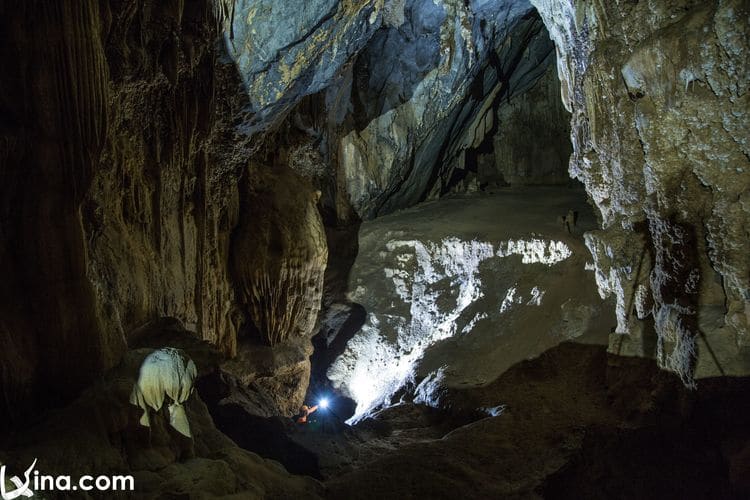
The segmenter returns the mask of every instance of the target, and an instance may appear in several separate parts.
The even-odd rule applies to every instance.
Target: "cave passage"
[[[750,499],[750,132],[750,1],[665,0],[601,2],[582,0],[58,0],[0,0],[0,442],[0,497],[154,499],[613,498]],[[71,486],[79,479],[96,477],[109,487],[93,492]],[[112,492],[113,477],[131,486]],[[40,486],[34,478],[63,478]]]

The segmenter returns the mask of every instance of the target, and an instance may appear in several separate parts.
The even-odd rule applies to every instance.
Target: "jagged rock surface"
[[[359,221],[454,191],[469,189],[473,163],[503,125],[501,102],[530,88],[546,71],[553,55],[542,20],[556,43],[563,102],[572,115],[572,174],[583,182],[599,212],[601,229],[587,235],[602,293],[616,296],[619,332],[611,347],[618,352],[657,356],[690,384],[694,376],[748,371],[748,210],[748,5],[743,0],[591,3],[577,0],[535,0],[541,20],[525,1],[406,0],[354,2],[164,2],[141,0],[112,3],[5,1],[0,6],[0,29],[5,70],[0,93],[2,184],[0,188],[0,424],[69,399],[123,356],[145,322],[173,316],[231,357],[238,353],[238,339],[256,345],[282,338],[304,339],[314,327],[326,262],[325,238],[338,244],[326,305],[342,299],[332,283],[345,281]],[[269,407],[284,409],[297,403],[300,391],[289,391],[290,400],[270,402]],[[292,359],[290,380],[304,379],[307,368]],[[281,300],[269,302],[268,292],[286,282]],[[322,227],[316,213],[316,188],[321,192]],[[252,366],[240,378],[260,373]]]
[[[369,0],[362,2],[350,2],[335,0],[316,0],[301,2],[280,2],[272,0],[234,0],[219,3],[222,10],[223,34],[228,59],[235,63],[250,101],[242,111],[243,118],[239,127],[243,134],[251,135],[278,121],[301,97],[318,92],[330,85],[344,64],[367,44],[370,38],[380,28],[385,10],[383,0]]]
[[[746,200],[750,181],[747,132],[750,128],[750,84],[748,4],[742,0],[590,3],[577,1],[533,0],[556,42],[564,105],[572,112],[573,155],[570,166],[571,175],[582,181],[600,214],[602,230],[590,234],[587,241],[596,261],[598,284],[603,295],[613,294],[617,300],[618,331],[610,347],[617,352],[659,357],[662,366],[678,372],[689,385],[695,376],[746,373],[750,364],[747,341],[750,316],[748,204]]]
[[[449,190],[458,178],[465,176],[467,150],[476,149],[493,129],[494,108],[500,99],[525,90],[544,70],[543,66],[553,48],[539,33],[544,27],[523,2],[473,8],[463,2],[415,0],[405,3],[404,14],[408,22],[381,30],[357,59],[352,69],[351,98],[354,114],[354,129],[341,136],[338,172],[345,182],[346,192],[354,209],[360,217],[369,218],[412,205],[430,196],[436,196]]]
[[[405,428],[402,416],[419,412],[404,405],[384,411],[370,425],[382,432],[368,435],[353,452],[344,448],[334,458],[339,461],[337,470],[326,483],[326,497],[335,499],[362,498],[600,498],[610,496],[638,498],[653,496],[705,499],[720,498],[743,498],[750,490],[747,473],[748,433],[743,414],[747,410],[748,378],[707,379],[701,391],[688,391],[673,374],[660,371],[652,360],[608,356],[605,347],[564,343],[534,359],[520,362],[493,381],[479,388],[457,389],[448,397],[452,404],[449,412],[503,404],[503,413],[471,422],[447,433],[440,431],[441,417],[430,419],[407,417]],[[369,455],[372,460],[348,471],[346,461]],[[320,440],[309,448],[324,448],[331,445]],[[726,405],[736,405],[737,412],[726,411]]]
[[[532,185],[566,185],[571,181],[567,170],[572,149],[570,143],[570,115],[563,106],[560,97],[560,83],[557,77],[555,65],[551,64],[544,75],[532,88],[516,97],[501,103],[497,110],[497,127],[492,139],[492,148],[486,154],[480,154],[477,160],[477,179],[480,186],[505,185],[515,186]]]
[[[119,4],[3,2],[3,52],[9,78],[3,78],[3,135],[2,240],[0,265],[5,278],[0,286],[0,338],[3,343],[0,367],[1,413],[15,419],[35,408],[52,406],[69,398],[104,370],[116,364],[141,326],[160,317],[174,317],[229,356],[235,356],[240,333],[258,343],[279,336],[248,325],[269,326],[263,320],[271,315],[293,336],[308,336],[315,324],[327,249],[315,208],[315,191],[285,176],[264,163],[247,164],[248,157],[263,146],[235,130],[236,119],[250,102],[234,63],[222,55],[218,17],[212,2],[167,3],[144,0]],[[284,201],[295,207],[273,220],[285,231],[283,241],[297,244],[274,252],[273,233],[250,234],[251,221],[263,220],[265,209],[249,202],[245,179],[264,171],[269,184],[286,182],[300,197]],[[282,290],[278,305],[259,304],[252,298],[265,293],[255,269],[264,269],[269,280],[278,281],[280,268],[295,286]],[[246,252],[232,260],[232,252]]]
[[[360,253],[350,273],[349,299],[364,306],[366,317],[362,329],[354,335],[326,372],[334,387],[357,402],[355,421],[371,415],[377,410],[411,398],[431,406],[444,407],[440,394],[448,387],[468,387],[486,384],[518,361],[531,358],[571,337],[606,343],[607,334],[614,323],[610,303],[599,298],[591,274],[584,269],[590,256],[583,239],[583,232],[597,226],[582,190],[549,187],[502,191],[495,195],[470,195],[435,201],[364,223],[360,232]],[[568,229],[558,222],[558,215],[570,210],[578,211],[577,224]]]

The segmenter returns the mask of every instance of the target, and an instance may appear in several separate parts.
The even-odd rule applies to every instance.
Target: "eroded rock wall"
[[[233,357],[239,341],[275,343],[287,336],[303,340],[315,328],[329,243],[336,251],[327,281],[328,304],[335,300],[354,257],[358,222],[462,188],[486,145],[504,126],[501,101],[521,95],[546,73],[554,50],[543,25],[555,41],[563,104],[572,114],[572,175],[582,181],[599,212],[602,229],[588,234],[600,290],[617,298],[618,331],[613,350],[657,356],[691,383],[696,357],[698,374],[741,373],[748,342],[748,101],[748,4],[742,0],[590,3],[579,0],[535,0],[541,19],[522,1],[399,0],[282,2],[268,1],[172,2],[129,0],[114,3],[18,1],[2,3],[2,59],[6,67],[1,90],[0,283],[0,406],[17,413],[65,399],[119,360],[141,324],[171,316]]]
[[[350,99],[353,122],[338,143],[338,176],[342,178],[349,201],[359,217],[367,219],[412,205],[429,197],[436,197],[450,190],[458,180],[466,176],[466,151],[478,147],[487,135],[492,133],[494,108],[500,99],[523,92],[544,72],[543,64],[553,48],[540,33],[545,28],[525,2],[506,2],[478,5],[456,1],[413,0],[404,3],[404,22],[387,25],[377,32],[352,66]]]
[[[334,0],[290,1],[280,2],[273,0],[234,0],[216,2],[222,15],[223,33],[228,59],[234,62],[242,79],[249,100],[243,110],[238,129],[249,135],[268,128],[269,124],[276,123],[304,96],[319,92],[331,84],[344,64],[361,50],[381,25],[383,16],[390,12],[390,7],[384,7],[384,0],[369,0],[357,2]]]
[[[661,365],[679,373],[688,385],[695,376],[746,373],[748,369],[749,272],[748,191],[750,184],[750,161],[748,154],[750,62],[748,3],[740,0],[592,3],[574,0],[533,0],[549,29],[557,48],[563,102],[572,113],[573,154],[569,173],[583,182],[601,217],[601,230],[588,234],[588,244],[594,256],[600,292],[617,298],[618,329],[610,347],[615,352],[659,357]]]
[[[0,150],[2,183],[0,213],[0,342],[0,423],[6,424],[9,411],[22,412],[38,405],[57,402],[82,387],[93,373],[114,362],[124,347],[124,340],[115,332],[104,330],[95,310],[95,290],[86,278],[87,252],[79,208],[91,184],[97,159],[107,140],[108,92],[104,45],[99,35],[103,27],[99,4],[72,2],[4,2],[0,10],[2,59],[4,66],[1,95],[2,136]]]
[[[507,101],[503,101],[496,111],[498,125],[492,140],[492,149],[486,154],[479,156],[477,174],[480,185],[506,185],[514,186],[535,185],[565,185],[569,183],[568,164],[572,149],[570,143],[570,115],[563,106],[560,97],[560,85],[554,64],[549,64],[543,76],[531,89]]]
[[[2,80],[2,196],[0,266],[4,279],[0,289],[0,383],[2,426],[34,410],[64,402],[105,370],[117,364],[130,343],[145,331],[140,327],[159,318],[172,317],[231,357],[236,354],[239,333],[250,344],[262,344],[274,336],[248,327],[271,314],[286,315],[285,324],[296,337],[308,337],[315,323],[327,251],[315,205],[315,190],[277,172],[272,163],[248,162],[267,142],[237,129],[252,99],[220,40],[222,13],[212,1],[172,2],[134,0],[116,3],[76,2],[3,2],[2,58],[8,73]],[[287,228],[282,242],[296,242],[296,248],[278,249],[273,234],[246,230],[273,208],[247,202],[247,181],[251,182],[268,171],[266,185],[289,183],[298,198],[288,199],[293,208],[275,213],[277,226]],[[286,269],[295,285],[282,292],[290,308],[253,305],[252,297],[265,293],[253,276],[257,269]],[[299,405],[300,395],[279,404]],[[229,258],[234,250],[247,253],[237,260]],[[295,343],[306,354],[310,341]],[[305,217],[288,222],[302,212]]]
[[[364,325],[351,339],[326,372],[336,390],[357,401],[353,421],[372,416],[380,409],[408,400],[443,408],[440,395],[448,387],[469,387],[487,383],[518,362],[536,356],[560,342],[570,339],[605,342],[613,317],[611,304],[598,296],[596,286],[585,266],[589,254],[581,234],[597,225],[582,189],[546,187],[503,192],[496,195],[468,195],[426,203],[363,224],[360,233],[360,252],[351,271],[349,286],[349,298],[365,307]],[[554,216],[573,208],[579,213],[578,224],[569,231]],[[498,216],[513,213],[512,217]]]
[[[96,159],[92,184],[80,211],[88,249],[87,274],[97,293],[97,313],[104,323],[103,328],[124,338],[136,328],[157,317],[173,316],[229,354],[234,353],[238,320],[232,307],[234,294],[228,268],[229,236],[239,217],[238,180],[241,174],[240,166],[217,155],[216,148],[232,149],[232,144],[218,135],[224,128],[216,94],[238,77],[231,73],[231,67],[217,63],[214,47],[217,31],[210,1],[185,5],[156,2],[131,2],[129,7],[101,13],[106,22],[103,36],[107,58],[109,108],[107,141],[101,156]]]

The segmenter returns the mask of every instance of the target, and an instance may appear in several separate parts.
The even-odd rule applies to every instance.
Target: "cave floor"
[[[428,432],[420,443],[412,441],[361,466],[328,479],[326,496],[333,498],[711,498],[747,498],[750,486],[750,429],[742,422],[750,407],[750,378],[719,378],[702,380],[698,392],[686,390],[674,375],[658,370],[652,360],[619,357],[607,354],[603,346],[569,342],[558,345],[533,360],[520,362],[488,385],[452,395],[455,400],[470,400],[474,406],[501,399],[506,407],[502,415],[484,418],[459,426],[439,438],[429,438]],[[391,408],[376,417],[385,433],[392,432],[388,425],[403,425],[403,415],[418,411]],[[447,410],[443,420],[433,415],[432,432],[451,419]]]
[[[593,210],[587,202],[587,195],[583,187],[545,186],[525,186],[521,187],[495,188],[487,192],[450,195],[437,200],[427,201],[406,209],[362,223],[360,237],[379,232],[407,230],[415,237],[440,235],[449,236],[455,233],[474,234],[478,238],[495,239],[527,235],[532,230],[564,238],[569,234],[565,227],[558,221],[558,216],[563,216],[571,209],[577,212],[576,225],[572,229],[573,235],[598,228]]]

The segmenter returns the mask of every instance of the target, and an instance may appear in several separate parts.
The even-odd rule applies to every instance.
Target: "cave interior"
[[[0,0],[0,449],[2,500],[35,494],[42,498],[378,498],[750,498],[750,50],[750,3],[746,0],[118,0]],[[126,475],[132,487],[79,490],[63,482],[41,485],[30,473],[59,477]]]

